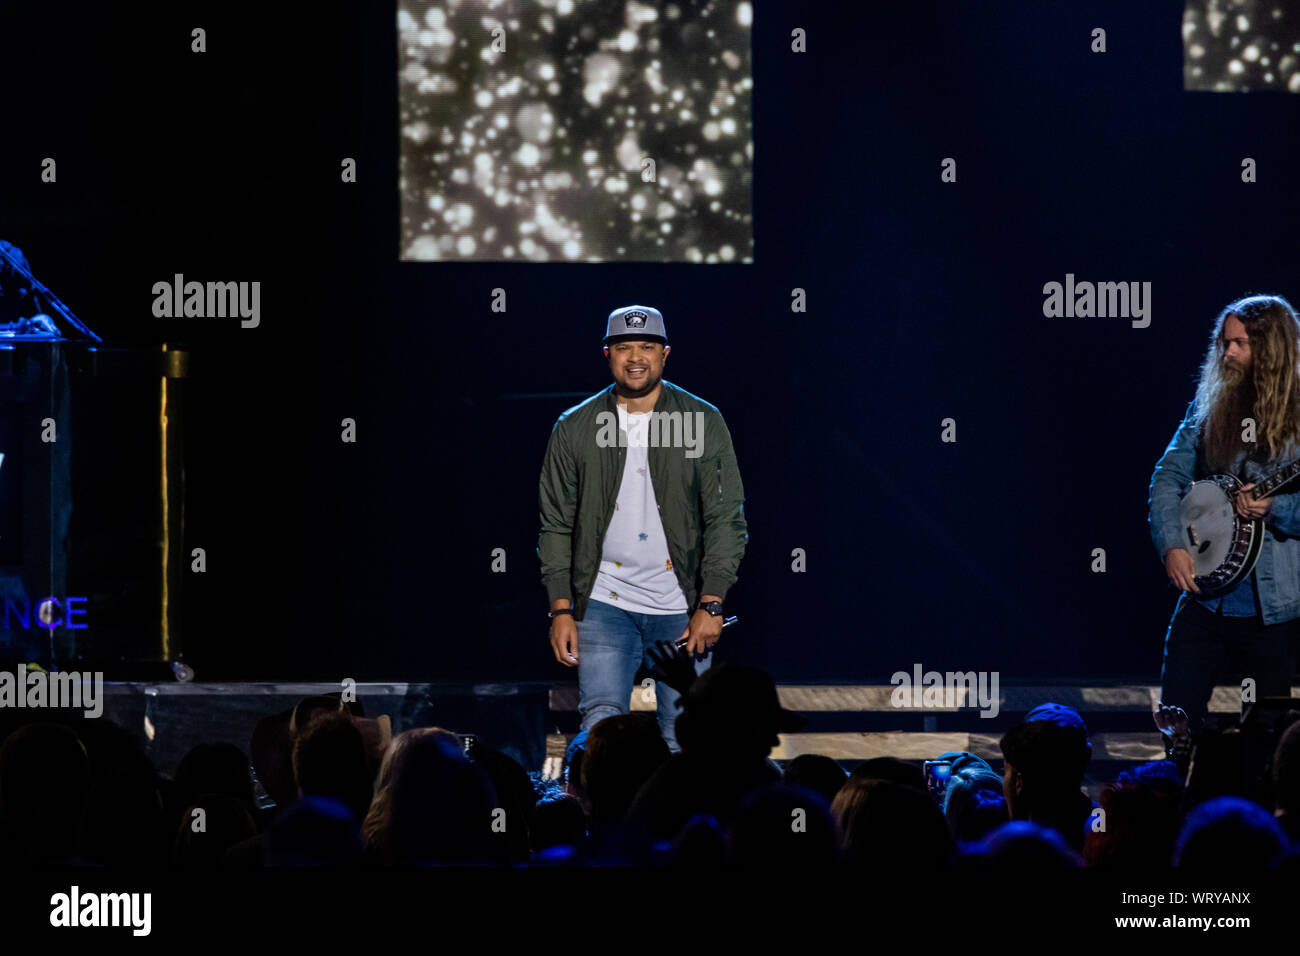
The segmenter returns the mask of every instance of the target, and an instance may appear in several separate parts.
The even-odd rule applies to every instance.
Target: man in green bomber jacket
[[[650,307],[629,306],[611,312],[603,345],[614,383],[561,415],[550,436],[539,482],[540,531],[538,553],[550,607],[552,648],[559,663],[578,668],[581,729],[588,730],[604,717],[627,713],[636,672],[655,643],[686,638],[698,674],[708,668],[711,647],[721,636],[724,597],[736,577],[747,540],[743,488],[728,428],[716,407],[661,378],[669,350],[662,314]],[[656,688],[659,723],[671,751],[679,750],[675,733],[677,692],[660,683]]]

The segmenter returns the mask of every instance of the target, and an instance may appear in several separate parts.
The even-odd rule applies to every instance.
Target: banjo
[[[1212,597],[1228,592],[1250,574],[1255,565],[1262,547],[1264,518],[1248,519],[1236,514],[1235,503],[1243,483],[1231,475],[1213,475],[1189,485],[1181,500],[1180,521],[1187,537],[1185,545],[1194,558],[1195,582],[1203,597]],[[1249,494],[1258,500],[1269,497],[1300,475],[1300,458],[1280,467],[1258,481]]]

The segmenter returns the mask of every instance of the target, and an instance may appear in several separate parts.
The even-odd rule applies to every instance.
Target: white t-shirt
[[[621,404],[618,409],[620,429],[627,432],[626,461],[615,510],[604,537],[602,555],[591,598],[632,612],[650,614],[673,614],[688,611],[687,601],[673,569],[649,472],[648,457],[650,412],[629,414]]]

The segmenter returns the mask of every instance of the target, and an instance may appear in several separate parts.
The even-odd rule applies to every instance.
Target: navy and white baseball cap
[[[663,316],[656,308],[646,306],[632,305],[615,309],[608,317],[607,332],[603,340],[606,345],[613,341],[629,339],[652,339],[666,344],[667,340]]]

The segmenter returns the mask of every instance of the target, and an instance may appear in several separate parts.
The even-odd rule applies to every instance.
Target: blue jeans
[[[579,709],[582,730],[587,730],[606,717],[628,713],[635,676],[642,662],[649,668],[652,664],[645,651],[659,641],[676,641],[690,622],[688,612],[660,615],[629,612],[599,600],[589,600],[583,621],[576,622],[579,641]],[[659,727],[671,752],[680,751],[675,732],[679,694],[662,682],[655,683]],[[711,654],[695,662],[696,674],[702,674],[711,664]]]

